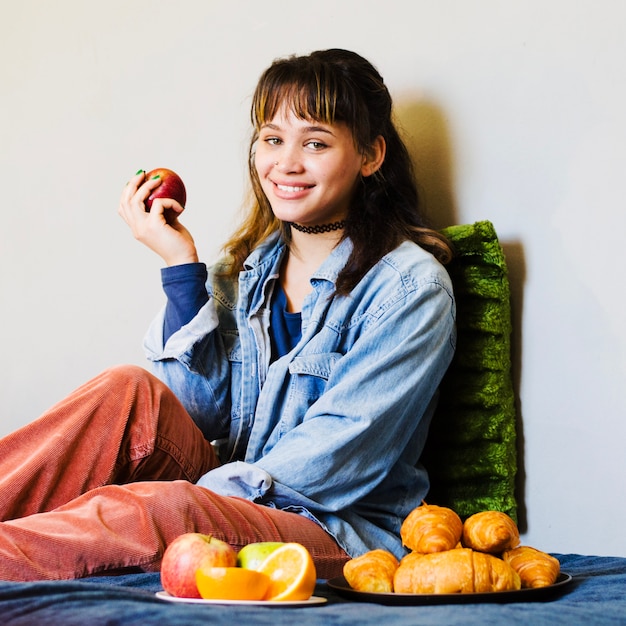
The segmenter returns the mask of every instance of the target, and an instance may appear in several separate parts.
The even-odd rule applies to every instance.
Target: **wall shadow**
[[[460,219],[454,191],[454,177],[455,171],[452,144],[445,114],[437,104],[418,97],[400,97],[395,101],[395,120],[409,151],[414,164],[417,183],[420,190],[423,210],[432,227],[439,229],[458,224]],[[525,443],[520,393],[522,374],[522,331],[524,288],[526,277],[526,268],[523,244],[518,241],[500,241],[507,263],[510,284],[512,333],[511,338],[511,373],[516,405],[517,451],[516,497],[519,530],[524,533],[527,529],[527,514],[525,492],[526,485],[525,458]],[[491,219],[487,213],[483,219]],[[497,223],[493,224],[497,233]]]
[[[451,146],[446,120],[440,108],[434,104],[427,101],[398,98],[395,105],[395,120],[408,149],[414,164],[416,179],[421,195],[422,207],[431,225],[438,229],[457,224],[458,220],[453,181],[454,171]]]

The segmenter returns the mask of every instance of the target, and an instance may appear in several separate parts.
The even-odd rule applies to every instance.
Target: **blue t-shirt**
[[[272,349],[272,361],[290,352],[301,338],[301,314],[286,311],[287,305],[286,296],[281,286],[277,283],[271,304],[270,327],[270,337]]]
[[[205,286],[208,274],[204,263],[192,263],[165,268],[161,270],[163,288],[167,297],[163,336],[164,344],[172,334],[191,321],[208,300],[208,295]],[[272,361],[285,355],[293,349],[301,337],[301,313],[288,313],[287,309],[286,295],[278,282],[271,302],[270,331],[270,337],[272,349]]]

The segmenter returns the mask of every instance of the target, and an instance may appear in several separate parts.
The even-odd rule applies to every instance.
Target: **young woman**
[[[440,382],[454,353],[454,296],[443,264],[452,254],[446,241],[423,224],[408,154],[391,120],[391,98],[378,71],[360,55],[342,50],[328,50],[275,61],[260,78],[252,103],[253,134],[249,162],[255,201],[240,229],[227,245],[225,259],[209,270],[199,260],[192,237],[179,221],[166,222],[163,211],[183,209],[173,200],[156,200],[148,214],[143,203],[158,183],[140,171],[124,188],[118,210],[135,236],[165,260],[162,277],[168,303],[148,332],[145,345],[156,375],[134,366],[114,367],[83,386],[36,421],[0,441],[0,577],[16,580],[73,578],[130,567],[157,570],[166,545],[183,532],[207,532],[238,547],[260,540],[298,541],[310,549],[321,577],[337,576],[347,558],[378,547],[403,555],[399,532],[403,518],[427,496],[429,478],[419,463]]]

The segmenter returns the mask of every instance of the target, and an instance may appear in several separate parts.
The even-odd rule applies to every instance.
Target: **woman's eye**
[[[263,141],[271,145],[277,145],[280,143],[280,139],[276,137],[268,137],[264,139],[263,140]]]
[[[314,150],[321,150],[327,147],[327,144],[317,141],[309,141],[307,145]]]

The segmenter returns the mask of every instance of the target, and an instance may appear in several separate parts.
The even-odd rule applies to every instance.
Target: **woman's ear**
[[[364,177],[372,176],[381,166],[384,161],[386,152],[386,143],[382,135],[378,135],[363,157],[363,162],[361,170],[361,175]]]

